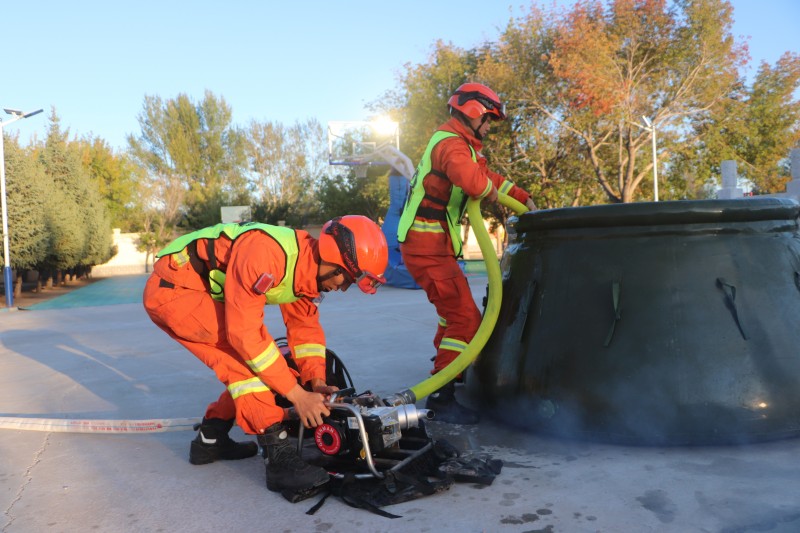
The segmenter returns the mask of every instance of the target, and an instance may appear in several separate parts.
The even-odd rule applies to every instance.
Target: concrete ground
[[[504,468],[491,487],[460,483],[443,493],[386,508],[398,519],[384,518],[331,497],[314,516],[305,514],[317,498],[293,504],[264,488],[264,466],[259,458],[194,467],[188,463],[189,442],[196,434],[190,430],[158,433],[115,435],[0,429],[0,529],[3,533],[44,532],[201,532],[265,530],[279,532],[457,531],[462,532],[799,532],[800,524],[800,439],[738,447],[646,448],[559,441],[505,428],[486,420],[474,427],[429,424],[435,437],[447,439],[461,449],[485,451],[504,461]],[[222,389],[209,370],[149,322],[138,300],[144,277],[106,279],[90,286],[104,288],[106,299],[84,288],[70,293],[69,307],[58,307],[56,299],[39,309],[0,312],[0,422],[11,417],[33,418],[139,420],[197,418]],[[387,395],[418,383],[428,375],[436,317],[423,292],[383,287],[375,297],[355,292],[329,295],[320,308],[330,348],[343,358],[359,389]],[[267,309],[266,324],[275,337],[284,333],[278,309]],[[471,277],[476,300],[483,296],[486,277]],[[247,438],[235,427],[235,438]]]

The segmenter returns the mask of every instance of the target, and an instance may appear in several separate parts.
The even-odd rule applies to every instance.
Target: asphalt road
[[[264,487],[264,466],[259,458],[194,466],[188,463],[189,442],[196,435],[192,430],[118,435],[0,428],[0,504],[4,510],[0,528],[3,533],[38,532],[298,531],[337,532],[367,531],[552,532],[800,532],[800,443],[797,439],[740,447],[649,448],[562,441],[513,430],[487,420],[473,427],[429,423],[435,438],[448,440],[461,450],[486,452],[504,461],[504,468],[491,486],[459,483],[443,493],[386,508],[401,518],[388,519],[330,498],[314,516],[305,514],[316,499],[293,504]],[[110,278],[75,291],[39,309],[0,312],[0,421],[17,418],[80,420],[168,420],[198,417],[222,389],[210,371],[152,324],[137,301],[143,278]],[[320,306],[329,347],[343,358],[359,389],[387,395],[404,389],[428,377],[436,315],[422,292],[384,287],[373,297],[354,292],[330,295]],[[284,333],[278,309],[268,309],[265,322],[275,337]],[[486,280],[479,275],[471,278],[476,299],[483,297]],[[234,428],[236,439],[249,438]]]

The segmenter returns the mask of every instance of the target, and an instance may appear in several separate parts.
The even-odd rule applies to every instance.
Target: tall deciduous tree
[[[644,115],[654,123],[659,136],[658,161],[668,161],[676,144],[694,144],[698,139],[688,126],[718,109],[737,82],[738,68],[744,64],[745,50],[730,35],[732,9],[726,0],[613,0],[604,4],[598,1],[579,1],[567,10],[544,13],[534,5],[527,16],[509,22],[498,42],[467,53],[439,45],[433,59],[424,65],[407,66],[396,101],[406,107],[400,115],[425,125],[429,136],[431,110],[426,107],[431,102],[444,102],[455,87],[442,81],[482,81],[501,93],[509,105],[509,121],[498,127],[484,153],[501,172],[530,189],[543,208],[607,201],[628,202],[651,190],[653,166],[650,150],[653,130],[641,123]],[[412,140],[407,152],[417,157],[426,136],[406,124],[403,138]],[[416,94],[426,95],[424,99],[414,100]]]
[[[534,6],[526,16],[508,25],[500,36],[498,43],[485,49],[477,70],[477,79],[488,84],[500,94],[506,103],[509,119],[496,127],[485,150],[496,170],[530,191],[540,209],[594,203],[602,199],[597,188],[593,186],[591,167],[582,152],[578,137],[551,118],[542,109],[558,109],[559,103],[558,84],[554,82],[546,51],[552,50],[555,33],[553,15],[545,13]]]
[[[324,130],[317,120],[312,119],[287,126],[277,122],[268,122],[251,121],[248,131],[247,154],[249,165],[251,185],[255,194],[254,201],[257,219],[270,222],[284,220],[293,225],[302,225],[309,221],[309,217],[319,210],[319,202],[316,192],[320,178],[328,173],[326,154],[327,148]]]
[[[661,138],[659,161],[669,157],[672,143],[693,143],[697,139],[686,132],[685,124],[710,113],[723,102],[738,81],[738,70],[746,60],[746,50],[735,43],[731,35],[732,9],[727,0],[614,0],[605,8],[598,2],[579,2],[559,21],[549,58],[559,89],[560,106],[555,109],[542,105],[542,110],[580,138],[597,180],[610,201],[631,202],[645,179],[652,171],[652,160],[646,157],[644,165],[636,158],[643,147],[649,147],[653,130],[641,128],[641,117],[648,117]]]
[[[137,170],[125,153],[119,154],[114,152],[107,142],[100,138],[90,138],[77,141],[81,151],[81,159],[105,204],[112,226],[127,231],[133,231],[138,229],[137,222],[141,217],[138,211],[136,186],[137,178]]]
[[[782,192],[790,178],[787,157],[791,149],[800,146],[800,102],[794,97],[800,87],[800,54],[787,52],[772,66],[763,61],[750,87],[743,81],[728,95],[728,99],[712,114],[694,125],[696,131],[701,132],[703,142],[683,155],[686,163],[700,169],[708,169],[706,180],[719,173],[719,163],[724,160],[734,160],[738,162],[738,174],[749,182],[756,191],[762,193]]]
[[[139,137],[128,136],[131,157],[145,171],[147,184],[141,192],[145,194],[148,227],[144,229],[154,234],[154,246],[159,246],[173,237],[179,224],[187,231],[220,221],[220,207],[229,203],[240,203],[247,198],[246,183],[244,177],[244,140],[241,132],[233,126],[231,108],[221,99],[207,91],[202,102],[195,105],[187,95],[181,94],[171,100],[164,100],[156,96],[146,96],[138,119],[141,130]]]
[[[364,215],[376,222],[385,215],[389,204],[389,197],[386,173],[379,175],[378,171],[369,171],[367,177],[361,178],[355,177],[353,171],[345,175],[338,174],[324,178],[319,189],[321,204],[321,219],[326,220],[338,216],[352,214]]]

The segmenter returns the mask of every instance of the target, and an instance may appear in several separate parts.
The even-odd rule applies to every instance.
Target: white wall
[[[139,237],[139,233],[121,233],[119,229],[113,229],[113,243],[117,248],[117,254],[107,263],[93,267],[92,272],[92,277],[100,277],[120,275],[143,274],[147,272],[145,265],[146,252],[140,252],[136,250],[136,244]]]

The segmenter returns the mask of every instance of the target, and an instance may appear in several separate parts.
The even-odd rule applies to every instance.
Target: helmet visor
[[[368,294],[374,294],[380,286],[386,282],[382,275],[376,275],[359,268],[354,235],[350,229],[340,222],[340,216],[331,221],[331,225],[326,229],[326,233],[332,235],[341,255],[343,266],[341,270],[345,275],[348,286],[354,283],[358,285],[360,290]]]
[[[368,294],[375,294],[378,288],[384,284],[385,284],[386,279],[382,276],[375,275],[367,271],[361,271],[359,275],[355,279],[355,281],[361,291]]]
[[[472,91],[468,92],[458,92],[458,104],[463,105],[468,101],[473,100],[477,101],[487,109],[493,117],[497,117],[500,121],[506,119],[506,111],[505,104],[496,101],[477,91]]]

